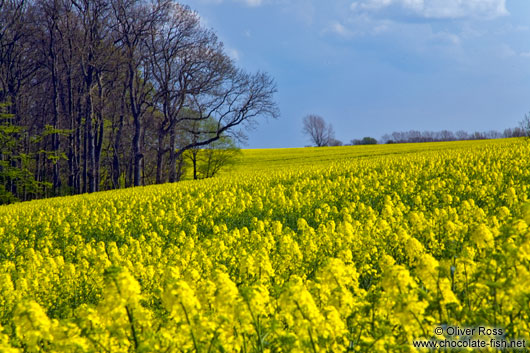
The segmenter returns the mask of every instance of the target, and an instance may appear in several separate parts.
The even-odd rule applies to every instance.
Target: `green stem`
[[[317,353],[316,347],[311,333],[311,330],[312,329],[308,328],[308,332],[310,339],[310,340],[312,347],[314,353]]]
[[[243,297],[246,303],[252,318],[254,327],[258,336],[258,344],[259,352],[263,353],[264,349],[261,334],[261,327],[259,323],[259,317],[257,320],[252,310],[248,299],[244,296]]]
[[[135,350],[138,350],[139,345],[136,330],[134,324],[134,320],[132,311],[128,308],[130,307],[126,305],[125,307],[130,325],[134,343],[135,347]]]
[[[186,309],[182,302],[180,302],[181,307],[182,306],[185,316],[187,322],[190,327],[190,331],[194,346],[196,352],[199,353],[198,345],[195,337],[191,323]]]

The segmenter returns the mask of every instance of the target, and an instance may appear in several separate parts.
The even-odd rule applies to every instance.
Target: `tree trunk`
[[[165,178],[163,174],[163,164],[164,158],[168,150],[165,146],[165,142],[167,134],[167,130],[162,122],[162,124],[158,130],[158,136],[157,159],[156,180],[156,184],[160,184],[165,182]]]
[[[99,191],[101,182],[100,177],[101,154],[103,145],[104,133],[104,123],[102,118],[100,115],[98,124],[99,129],[99,133],[97,135],[97,142],[95,146],[95,162],[94,160],[95,166],[95,191]]]
[[[176,181],[177,181],[177,168],[176,161],[177,163],[176,144],[176,130],[175,126],[172,126],[170,130],[170,134],[169,155],[169,182],[172,183]]]
[[[113,168],[112,172],[113,184],[114,188],[116,189],[120,188],[120,183],[119,181],[121,173],[120,168],[119,152],[120,148],[123,126],[124,118],[123,113],[121,113],[119,119],[118,129],[114,140],[113,157],[112,168]],[[123,103],[122,106],[123,109]]]
[[[76,163],[74,164],[75,170],[75,175],[76,193],[79,194],[86,191],[86,164],[86,146],[84,134],[82,139],[82,120],[81,91],[81,87],[78,91],[77,108],[77,123],[75,141],[75,146],[74,155],[76,155]],[[81,152],[82,142],[83,144],[83,172],[81,169]]]
[[[141,163],[143,156],[140,151],[140,145],[141,125],[139,116],[134,116],[134,125],[133,148],[133,186],[141,186]]]
[[[88,192],[88,138],[88,133],[86,120],[84,125],[83,142],[83,161],[82,182],[82,192],[84,193]]]
[[[159,184],[163,183],[162,174],[164,150],[162,139],[163,138],[159,135],[158,147],[157,151],[156,176],[155,184]]]
[[[141,153],[141,117],[140,104],[137,103],[137,96],[135,90],[135,86],[136,74],[132,62],[129,62],[129,95],[131,108],[131,112],[133,117],[134,133],[132,141],[132,148],[133,166],[132,170],[133,176],[133,186],[141,186],[141,163],[143,156]]]
[[[58,133],[54,132],[52,135],[52,150],[55,158],[54,158],[52,167],[53,192],[56,196],[58,194],[61,184],[59,166],[60,168],[59,159],[59,153],[60,141]],[[53,100],[52,104],[53,108],[53,118],[52,123],[53,129],[58,129],[58,103],[58,79],[57,75],[55,55],[53,53],[53,44],[50,44],[50,51],[52,63],[51,67],[52,79]],[[52,38],[53,41],[53,35]]]
[[[100,74],[97,75],[98,95],[98,107],[96,116],[97,118],[95,129],[95,139],[94,162],[94,175],[95,191],[99,191],[100,185],[100,163],[104,137],[104,121],[102,113],[102,105],[104,93],[103,89],[102,78]]]
[[[192,155],[193,171],[193,176],[194,180],[197,180],[197,159],[198,151],[197,149],[193,149],[192,151]]]
[[[90,87],[87,93],[86,105],[86,120],[87,152],[87,159],[86,163],[87,165],[88,188],[87,192],[91,193],[95,191],[95,178],[94,174],[95,168],[95,149],[93,129],[93,121],[94,113],[92,101],[90,91]]]

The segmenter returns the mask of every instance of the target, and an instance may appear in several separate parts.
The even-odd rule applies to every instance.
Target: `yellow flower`
[[[490,248],[494,247],[494,238],[492,233],[485,224],[480,224],[475,230],[472,234],[471,238],[479,249]]]

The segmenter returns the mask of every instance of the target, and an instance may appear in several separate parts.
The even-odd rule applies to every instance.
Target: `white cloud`
[[[340,36],[345,38],[349,38],[353,36],[353,32],[351,31],[342,24],[339,22],[333,22],[327,31],[330,32],[334,33]]]
[[[340,21],[336,20],[329,23],[320,33],[322,35],[332,35],[339,36],[345,39],[351,39],[355,37],[374,36],[382,35],[382,34],[387,33],[392,30],[397,23],[386,19],[374,19],[362,14],[362,15]]]
[[[263,1],[264,0],[238,0],[238,1],[243,3],[247,5],[247,6],[256,7],[262,5]]]
[[[506,8],[506,0],[357,0],[352,3],[350,7],[353,11],[360,12],[374,12],[390,8],[397,8],[424,18],[453,19],[466,17],[493,18],[510,14]]]
[[[379,10],[386,7],[390,6],[392,4],[393,0],[370,0],[368,1],[357,1],[352,3],[351,5],[351,9],[354,10]]]
[[[262,0],[234,0],[234,1],[245,4],[246,5],[252,7],[256,7],[262,5],[264,1]],[[207,4],[221,4],[225,1],[223,0],[198,0],[200,1]]]

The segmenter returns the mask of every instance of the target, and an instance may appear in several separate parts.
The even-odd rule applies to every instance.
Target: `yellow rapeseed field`
[[[433,328],[442,325],[465,327],[485,326],[502,329],[506,338],[529,338],[530,326],[530,143],[521,139],[491,141],[310,149],[246,150],[235,171],[210,179],[29,202],[0,207],[0,352],[346,352],[414,352],[413,340],[434,338]]]

